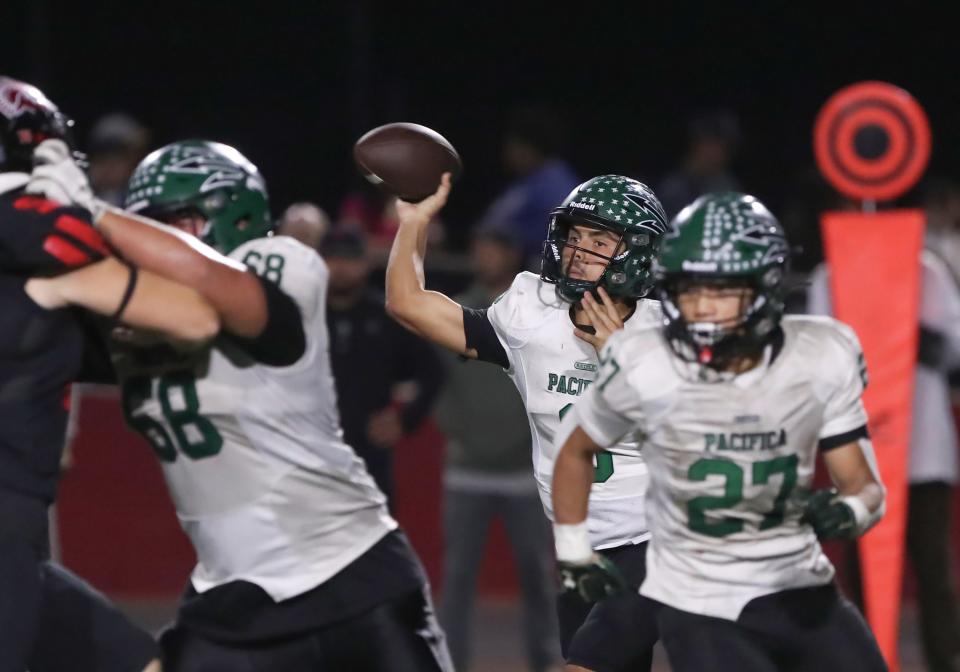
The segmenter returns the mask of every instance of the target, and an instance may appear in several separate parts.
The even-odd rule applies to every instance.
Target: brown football
[[[462,163],[456,150],[443,136],[427,127],[412,123],[399,122],[377,127],[365,134],[355,143],[353,153],[356,164],[366,178],[385,192],[413,202],[422,200],[436,191],[443,173],[450,172],[455,180],[462,170]]]

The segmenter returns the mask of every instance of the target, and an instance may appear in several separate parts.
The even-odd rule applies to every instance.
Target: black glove
[[[582,564],[559,561],[558,566],[562,592],[577,592],[584,601],[595,602],[627,591],[629,587],[619,570],[611,561],[601,555],[594,553],[590,561],[586,564]]]
[[[841,496],[835,488],[811,491],[806,497],[805,509],[800,521],[811,525],[819,539],[856,538],[856,522],[854,511],[843,501]]]

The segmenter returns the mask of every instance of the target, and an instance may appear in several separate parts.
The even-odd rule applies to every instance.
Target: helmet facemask
[[[789,266],[790,251],[782,228],[766,207],[753,196],[736,192],[703,195],[678,213],[672,223],[655,266],[659,298],[662,302],[667,338],[676,354],[683,360],[703,365],[701,371],[731,372],[737,369],[737,360],[751,359],[763,353],[766,346],[776,339],[784,308],[786,289],[784,279]],[[720,294],[726,288],[750,289],[750,297],[741,303],[736,318],[727,323],[688,323],[681,309],[680,297],[685,289],[699,288],[709,292],[711,287]],[[719,307],[717,317],[726,317],[727,308]]]
[[[653,279],[651,267],[667,225],[662,207],[650,189],[636,180],[618,175],[603,175],[588,180],[574,189],[558,207],[553,210],[542,252],[541,280],[557,285],[557,295],[569,302],[579,301],[585,292],[601,287],[613,298],[635,300],[646,295],[652,287]],[[612,232],[617,240],[608,255],[581,245],[570,245],[569,234],[574,225]],[[605,263],[605,270],[597,280],[591,281],[570,276],[571,258],[576,256]],[[570,259],[565,259],[565,250]]]
[[[584,293],[595,290],[603,281],[611,264],[623,257],[626,249],[623,243],[624,231],[590,222],[580,221],[565,216],[557,215],[552,218],[547,239],[544,244],[542,270],[541,277],[546,281],[556,284],[558,294],[566,301],[575,302],[581,299]],[[610,239],[612,254],[608,255],[581,246],[579,241],[571,241],[572,230],[578,226],[600,231],[609,231],[615,238]],[[603,271],[594,281],[584,277],[571,277],[571,270],[577,267],[598,265],[603,264]]]
[[[686,361],[722,370],[734,359],[756,356],[761,353],[778,326],[784,308],[781,287],[782,270],[771,267],[758,284],[752,276],[734,276],[686,274],[667,275],[660,283],[659,294],[663,309],[668,340],[675,353]],[[736,293],[739,303],[736,314],[722,320],[693,322],[685,317],[681,308],[681,294],[697,289],[715,292],[721,296],[726,292]]]
[[[648,294],[653,285],[651,264],[656,252],[659,237],[647,232],[629,232],[625,229],[590,220],[582,220],[562,215],[555,215],[551,220],[542,255],[541,280],[556,285],[558,295],[564,300],[570,302],[579,301],[587,291],[596,293],[597,288],[602,286],[610,296],[629,299],[641,298]],[[607,255],[570,241],[570,234],[575,226],[610,232],[615,237],[611,239],[611,254]],[[590,264],[602,263],[605,269],[596,280],[579,277],[571,277],[570,273],[578,256]]]

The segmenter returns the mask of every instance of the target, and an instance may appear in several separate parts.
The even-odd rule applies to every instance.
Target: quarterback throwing
[[[740,194],[702,196],[676,217],[655,270],[665,325],[612,335],[602,353],[598,381],[572,410],[563,429],[568,435],[554,469],[553,491],[558,557],[562,568],[579,567],[581,581],[606,582],[609,569],[593,552],[584,529],[593,453],[629,436],[638,439],[651,473],[647,515],[652,533],[641,594],[658,602],[658,628],[675,671],[885,670],[876,642],[859,613],[838,593],[833,582],[834,571],[817,538],[860,536],[883,514],[884,490],[878,478],[861,398],[866,378],[861,348],[852,330],[832,318],[783,316],[784,274],[790,253],[779,224],[759,200]],[[821,452],[836,488],[811,491],[816,453]]]

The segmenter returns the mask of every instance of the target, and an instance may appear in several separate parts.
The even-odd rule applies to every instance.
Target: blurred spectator
[[[502,148],[502,157],[505,169],[514,178],[509,186],[491,205],[480,221],[479,229],[508,228],[519,236],[526,263],[535,258],[537,266],[546,232],[550,211],[558,206],[579,181],[572,169],[562,157],[565,141],[565,131],[563,123],[551,109],[531,106],[517,109],[507,127]]]
[[[395,209],[395,197],[386,194],[363,179],[360,187],[350,192],[341,203],[338,219],[338,226],[345,229],[351,229],[363,233],[374,249],[382,252],[389,249],[398,228],[398,222]],[[445,232],[441,219],[435,219],[430,224],[428,230],[428,246],[434,249],[441,247],[446,239]]]
[[[559,647],[554,606],[555,593],[551,539],[531,469],[531,441],[526,413],[516,389],[504,373],[492,365],[463,361],[444,349],[448,377],[437,407],[437,421],[448,439],[444,485],[445,568],[440,613],[456,669],[467,670],[470,654],[469,638],[476,584],[489,525],[497,516],[505,523],[522,588],[526,642],[531,669],[540,672],[559,661]],[[480,230],[474,241],[471,254],[476,283],[454,300],[467,307],[484,308],[509,287],[516,274],[522,269],[522,248],[517,240],[502,232]]]
[[[150,144],[150,132],[136,120],[128,115],[121,113],[113,113],[100,118],[93,126],[88,137],[89,175],[92,188],[98,197],[114,205],[122,206],[126,193],[127,183],[135,168],[148,151]]]
[[[955,279],[960,280],[960,184],[954,181],[940,178],[930,180],[924,189],[923,204],[927,216],[926,245],[941,257],[948,265]]]
[[[362,232],[374,247],[383,247],[389,245],[398,228],[398,224],[393,204],[394,199],[378,189],[365,180],[361,180],[359,187],[348,193],[341,204],[338,219],[338,226]]]
[[[739,141],[739,124],[735,115],[731,111],[719,110],[698,115],[691,120],[688,127],[687,147],[682,164],[677,171],[667,176],[656,191],[669,217],[673,217],[685,206],[701,195],[712,192],[736,190],[738,184],[731,172],[731,166]]]
[[[358,232],[334,230],[325,237],[320,249],[330,271],[327,309],[331,359],[345,439],[365,461],[371,474],[387,497],[393,510],[394,492],[393,469],[393,447],[405,436],[418,428],[429,413],[442,381],[442,367],[434,351],[426,342],[403,329],[386,314],[383,293],[370,287],[368,281],[370,270],[364,239]],[[413,383],[414,390],[407,400],[398,400],[397,389],[401,383]]]
[[[957,433],[951,405],[947,376],[949,370],[960,365],[960,291],[942,261],[928,250],[921,254],[922,275],[921,280],[919,349],[914,383],[912,428],[910,438],[907,549],[917,582],[921,630],[925,656],[930,672],[960,672],[960,625],[951,570],[951,514],[954,489],[960,477],[957,449]],[[815,314],[831,314],[828,269],[822,264],[813,273],[809,290],[808,312]]]
[[[292,237],[319,252],[322,240],[331,228],[330,220],[326,212],[318,206],[309,202],[298,202],[289,206],[284,212],[278,224],[278,234]]]

